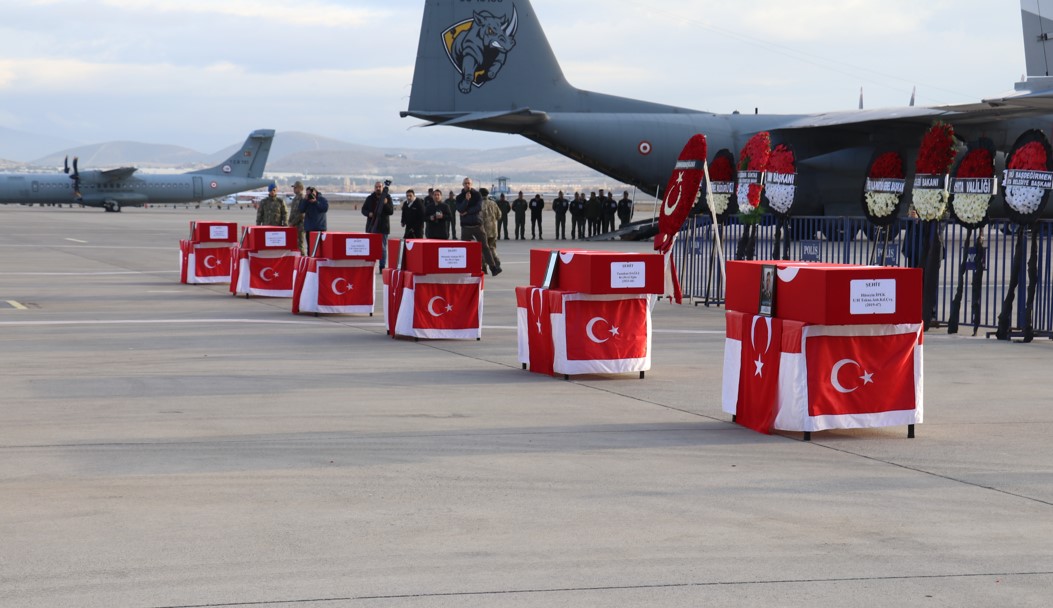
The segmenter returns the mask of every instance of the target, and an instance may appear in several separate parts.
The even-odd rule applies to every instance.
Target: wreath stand
[[[1007,292],[999,318],[997,332],[987,332],[988,339],[993,335],[1000,340],[1012,340],[1018,337],[1022,343],[1031,343],[1036,336],[1053,339],[1053,332],[1046,331],[1036,332],[1033,327],[1034,313],[1034,304],[1039,280],[1038,271],[1038,252],[1037,223],[1020,224],[1017,231],[1012,268]],[[1011,320],[1017,289],[1024,290],[1024,286],[1020,284],[1020,276],[1025,267],[1027,274],[1025,278],[1026,298],[1024,305],[1024,327],[1020,329],[1010,329]],[[1032,237],[1030,245],[1030,255],[1026,258],[1029,232]]]

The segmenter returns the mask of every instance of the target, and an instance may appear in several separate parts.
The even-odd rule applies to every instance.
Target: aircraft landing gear
[[[108,202],[103,205],[106,212],[120,212],[121,208],[120,204],[116,202]]]

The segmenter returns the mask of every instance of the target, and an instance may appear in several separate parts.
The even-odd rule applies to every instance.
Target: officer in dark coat
[[[431,239],[440,239],[445,240],[449,238],[448,228],[449,222],[448,217],[452,212],[447,204],[443,199],[441,190],[434,189],[425,207],[425,237]]]
[[[404,239],[419,238],[424,238],[424,232],[425,208],[423,201],[416,198],[414,191],[411,189],[406,191],[406,201],[402,207],[401,224],[405,228]]]
[[[508,240],[508,217],[511,210],[511,205],[503,192],[499,197],[497,204],[501,213],[498,223],[498,235],[503,234],[504,240]]]
[[[536,194],[534,198],[529,203],[531,219],[532,240],[536,237],[543,240],[542,227],[542,213],[545,207],[545,203],[540,194]]]
[[[563,191],[559,191],[558,196],[552,203],[552,208],[555,214],[555,238],[560,239],[566,239],[566,216],[569,209],[569,202],[564,196]]]
[[[572,232],[571,237],[574,239],[585,239],[585,222],[586,202],[581,192],[576,192],[573,201],[571,202],[569,211],[572,219]]]
[[[518,198],[512,202],[512,209],[515,221],[514,230],[516,240],[520,240],[525,239],[525,224],[526,212],[528,208],[528,202],[523,198],[523,194],[520,190]]]
[[[618,201],[617,207],[617,211],[620,222],[619,228],[624,228],[632,220],[633,212],[633,202],[629,197],[628,191],[624,191],[622,199]]]

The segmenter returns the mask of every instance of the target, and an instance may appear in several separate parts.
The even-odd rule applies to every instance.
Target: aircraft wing
[[[502,133],[512,129],[520,130],[548,121],[548,114],[544,112],[534,111],[528,108],[521,108],[509,111],[475,112],[451,114],[447,113],[413,112],[409,111],[400,113],[403,117],[410,116],[431,122],[431,126],[439,125],[444,126],[456,126],[481,130],[497,130]]]
[[[939,119],[958,124],[981,121],[995,121],[1044,115],[1053,110],[1053,89],[1035,93],[1009,94],[984,100],[978,103],[924,107],[911,106],[881,109],[822,113],[800,117],[781,126],[780,129],[797,129],[850,126],[881,122],[895,122],[913,124],[927,124]]]
[[[122,167],[114,169],[100,171],[99,173],[101,177],[107,180],[120,180],[129,178],[137,171],[137,167]]]

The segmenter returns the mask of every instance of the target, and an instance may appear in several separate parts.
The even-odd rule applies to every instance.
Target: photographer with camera
[[[314,187],[312,186],[306,188],[306,194],[300,202],[298,210],[303,216],[303,231],[309,235],[313,232],[323,232],[327,230],[327,213],[329,206],[327,199]]]
[[[382,254],[379,267],[381,271],[385,268],[387,259],[388,237],[390,233],[390,217],[394,212],[393,202],[389,194],[390,179],[383,182],[377,181],[374,186],[374,192],[367,197],[360,212],[367,218],[366,225],[366,232],[382,235]]]

